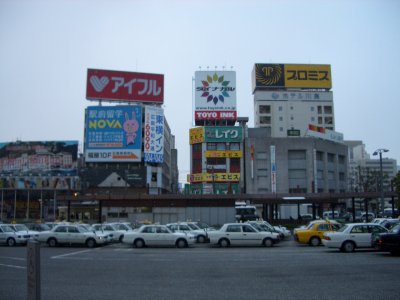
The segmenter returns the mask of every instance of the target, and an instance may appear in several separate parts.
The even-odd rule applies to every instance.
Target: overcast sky
[[[192,78],[196,70],[221,69],[236,70],[238,116],[249,116],[251,128],[254,124],[253,96],[251,89],[251,71],[255,63],[331,64],[336,130],[343,133],[346,140],[362,140],[370,154],[380,147],[391,150],[384,156],[396,159],[400,165],[400,135],[399,131],[400,89],[400,0],[352,0],[334,1],[288,0],[262,1],[240,0],[220,1],[216,0],[186,1],[159,0],[125,1],[78,0],[74,1],[0,0],[0,97],[1,101],[0,142],[51,140],[79,140],[83,149],[84,108],[98,103],[85,100],[87,68],[165,74],[165,115],[175,136],[181,182],[190,170],[188,129],[192,127]]]

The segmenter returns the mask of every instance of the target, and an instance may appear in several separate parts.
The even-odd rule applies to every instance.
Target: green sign
[[[215,126],[211,127],[205,127],[205,142],[241,142],[243,134],[242,133],[242,127],[228,126]]]
[[[300,130],[292,129],[288,130],[287,131],[287,135],[288,137],[293,136],[300,136]]]

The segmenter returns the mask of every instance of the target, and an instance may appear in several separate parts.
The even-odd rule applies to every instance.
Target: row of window
[[[330,117],[318,117],[318,124],[321,125],[325,124],[326,125],[332,125],[333,123],[333,117],[329,116]],[[259,123],[264,125],[267,124],[271,124],[271,116],[260,116],[259,119]],[[315,117],[311,117],[310,119],[311,123],[314,123],[315,121]],[[283,122],[284,120],[282,116],[280,116],[279,119],[280,122]],[[291,116],[290,118],[293,122],[294,118],[295,117]]]
[[[333,114],[333,110],[332,106],[317,106],[317,113],[320,114]],[[269,105],[259,105],[259,114],[271,114],[271,106]],[[315,107],[311,105],[310,110],[311,112],[315,111]],[[279,111],[283,111],[283,107],[279,105],[278,110]],[[290,110],[294,110],[294,106],[290,106]]]
[[[240,143],[236,142],[227,143],[221,142],[217,143],[213,142],[210,142],[206,144],[206,149],[209,150],[240,150]],[[197,153],[202,151],[202,144],[194,144],[193,143],[192,148],[193,153]]]

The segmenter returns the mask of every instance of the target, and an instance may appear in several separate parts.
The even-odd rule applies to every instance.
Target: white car
[[[174,246],[180,248],[187,247],[195,243],[195,238],[192,234],[188,233],[176,232],[172,232],[167,226],[163,225],[142,225],[138,230],[134,231],[130,231],[124,234],[123,243],[132,245],[137,248],[141,248],[147,246]]]
[[[30,230],[29,229],[26,225],[22,224],[9,224],[10,227],[15,231],[17,235],[21,235],[24,236],[28,235],[28,239],[30,239],[37,240],[39,233],[38,231]]]
[[[263,245],[266,247],[270,247],[279,242],[279,234],[270,232],[263,231],[259,231],[255,228],[249,224],[245,223],[225,223],[219,230],[213,231],[208,232],[210,244],[215,244],[222,247],[235,246],[259,246]]]
[[[166,225],[171,231],[176,232],[189,233],[195,236],[196,241],[199,243],[205,243],[208,239],[208,235],[206,230],[200,228],[200,227],[193,223],[189,222],[180,222],[178,223],[171,223]]]
[[[106,233],[111,236],[112,241],[115,242],[121,242],[123,238],[124,234],[127,230],[118,229],[112,224],[93,224],[92,226],[96,231],[97,232],[102,232]]]
[[[387,229],[377,224],[373,223],[353,223],[351,224],[346,224],[338,230],[334,232],[326,232],[323,237],[322,244],[329,248],[337,248],[344,252],[353,252],[357,248],[371,248],[371,237],[372,233],[383,233],[388,231]]]
[[[9,246],[14,246],[19,245],[17,244],[23,245],[27,244],[28,238],[29,240],[28,234],[18,234],[8,225],[10,224],[0,224],[0,244],[6,244]]]
[[[104,243],[111,243],[113,240],[113,236],[107,232],[100,231],[95,229],[92,225],[88,224],[87,224],[81,223],[83,224],[75,224],[80,227],[81,227],[86,230],[90,232],[94,232],[97,236],[103,237],[105,241]]]
[[[49,231],[44,231],[39,233],[38,241],[41,242],[47,243],[50,247],[54,247],[60,244],[81,244],[85,245],[90,248],[107,243],[106,239],[104,237],[96,235],[94,232],[88,230],[81,226],[77,225],[58,225]]]

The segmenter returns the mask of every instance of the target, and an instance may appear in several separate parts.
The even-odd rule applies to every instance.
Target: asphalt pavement
[[[323,247],[312,247],[299,245],[292,241],[285,241],[271,248],[257,247],[245,247],[227,248],[211,247],[207,244],[197,244],[193,247],[184,249],[168,248],[148,248],[136,249],[126,245],[116,244],[92,249],[68,246],[53,248],[43,245],[40,250],[41,254],[41,299],[54,299],[58,300],[71,299],[265,299],[394,299],[399,299],[400,257],[368,250],[361,250],[354,253],[344,253]],[[27,299],[27,247],[14,247],[0,246],[0,299]]]

